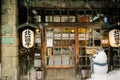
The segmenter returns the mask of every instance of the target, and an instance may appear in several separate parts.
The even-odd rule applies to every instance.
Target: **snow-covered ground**
[[[108,72],[110,73],[100,74],[93,74],[90,76],[92,77],[86,80],[120,80],[120,70],[114,70],[112,71]]]

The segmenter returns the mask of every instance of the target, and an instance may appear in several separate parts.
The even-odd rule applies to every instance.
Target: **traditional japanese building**
[[[1,4],[0,11],[1,14],[0,19],[0,30],[1,34],[0,39],[0,77],[1,80],[83,80],[91,77],[91,64],[92,60],[91,59],[92,55],[96,53],[97,48],[101,48],[102,47],[105,51],[107,55],[108,59],[109,71],[120,67],[120,53],[119,55],[120,49],[119,50],[120,42],[120,1],[118,0],[89,0],[42,0],[1,0]],[[114,38],[110,38],[109,32],[114,29],[117,29],[110,35]]]

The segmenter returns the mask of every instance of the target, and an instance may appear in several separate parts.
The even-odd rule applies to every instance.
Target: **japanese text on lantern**
[[[116,45],[120,44],[120,35],[119,30],[115,30],[114,33],[115,43]]]
[[[34,40],[34,35],[33,31],[29,29],[25,29],[22,33],[22,42],[24,47],[27,48],[31,48],[33,46]]]
[[[119,47],[120,45],[120,30],[116,29],[114,29],[110,31],[109,34],[109,41],[111,46],[114,47]]]

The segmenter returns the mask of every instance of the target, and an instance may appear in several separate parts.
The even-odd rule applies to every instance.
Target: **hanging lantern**
[[[120,30],[116,29],[114,29],[110,31],[109,34],[109,38],[110,46],[115,47],[119,47],[120,45]]]
[[[25,48],[31,48],[34,44],[34,32],[33,31],[29,29],[25,29],[22,33],[22,43]]]

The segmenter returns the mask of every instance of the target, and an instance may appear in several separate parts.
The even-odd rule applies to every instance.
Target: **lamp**
[[[33,9],[32,12],[35,16],[36,15],[39,13],[37,11]]]
[[[109,41],[111,46],[114,47],[119,47],[120,45],[120,30],[116,29],[114,29],[110,31],[109,34]]]
[[[120,23],[120,22],[117,23],[119,27]]]
[[[42,31],[43,27],[42,24],[38,24],[40,25],[35,29],[36,33],[40,33],[38,32]]]
[[[74,29],[71,29],[71,32],[74,33]]]
[[[40,32],[40,28],[38,26],[35,30],[36,33],[39,33]]]

